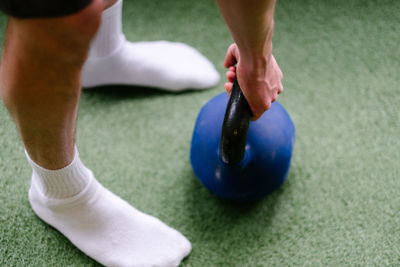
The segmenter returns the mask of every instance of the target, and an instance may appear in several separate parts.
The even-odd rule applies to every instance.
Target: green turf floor
[[[77,135],[81,158],[92,169],[103,184],[138,208],[159,218],[180,231],[192,241],[193,252],[181,265],[189,266],[400,266],[400,48],[400,1],[291,1],[278,1],[275,22],[274,53],[284,73],[284,92],[279,99],[291,115],[298,131],[291,170],[287,183],[278,191],[255,204],[237,205],[219,200],[202,187],[193,175],[189,161],[191,134],[198,111],[206,101],[223,90],[223,82],[208,91],[173,94],[146,88],[110,87],[84,92],[81,99]],[[59,233],[39,220],[30,209],[27,197],[30,173],[17,132],[4,106],[0,104],[0,266],[92,266],[97,264],[75,248]],[[225,50],[232,40],[212,0],[159,0],[137,1],[125,0],[124,29],[128,38],[135,41],[164,39],[185,42],[197,48],[211,59],[222,76]],[[6,22],[4,15],[0,20],[2,33]]]

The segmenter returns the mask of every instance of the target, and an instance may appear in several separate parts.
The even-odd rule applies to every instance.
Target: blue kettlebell
[[[225,199],[237,201],[249,201],[258,199],[272,192],[282,185],[288,176],[295,137],[295,127],[288,113],[278,102],[274,102],[269,110],[264,113],[257,121],[251,122],[252,112],[241,90],[236,77],[229,99],[226,93],[219,94],[203,106],[196,121],[191,144],[190,158],[193,170],[200,182],[214,194]]]

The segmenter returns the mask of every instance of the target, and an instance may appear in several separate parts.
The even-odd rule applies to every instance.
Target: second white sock
[[[90,87],[113,84],[147,86],[174,91],[189,89],[202,89],[214,86],[219,82],[220,77],[213,64],[204,56],[194,48],[182,43],[176,43],[164,41],[152,42],[143,42],[133,43],[126,40],[122,32],[121,20],[122,6],[122,0],[118,0],[117,3],[103,12],[102,21],[100,28],[92,43],[89,57],[84,66],[82,76],[82,83],[83,87]]]

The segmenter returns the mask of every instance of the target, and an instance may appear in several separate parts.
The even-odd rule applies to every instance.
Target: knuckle
[[[263,113],[255,113],[253,117],[255,118],[255,120],[259,119],[261,117]]]
[[[271,106],[271,101],[267,101],[263,103],[263,111],[269,110]]]
[[[283,92],[283,87],[281,83],[280,85],[277,89],[277,93],[280,94]]]

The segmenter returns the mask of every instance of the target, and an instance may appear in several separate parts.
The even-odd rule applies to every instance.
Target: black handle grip
[[[229,99],[225,114],[220,141],[220,156],[223,162],[230,165],[233,165],[241,162],[244,157],[248,130],[252,113],[250,107],[241,90],[236,77],[235,78],[233,86]]]

